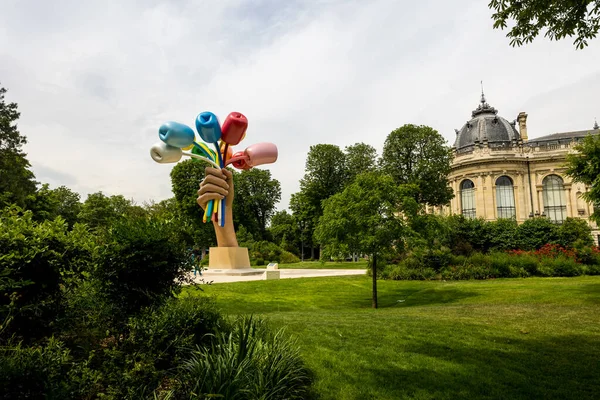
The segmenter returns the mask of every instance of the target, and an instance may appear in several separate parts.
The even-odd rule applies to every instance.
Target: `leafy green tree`
[[[575,147],[576,153],[567,155],[567,174],[573,178],[574,182],[578,182],[583,183],[591,189],[582,195],[583,199],[590,203],[595,205],[594,212],[589,218],[600,224],[600,135],[589,135]]]
[[[353,181],[357,175],[366,172],[372,172],[376,170],[377,164],[377,153],[375,148],[370,145],[363,143],[357,143],[351,146],[347,146],[344,151],[345,155],[345,164],[347,177],[346,178],[349,183]]]
[[[403,210],[402,204],[406,194],[401,187],[395,184],[393,177],[372,172],[363,174],[357,176],[355,181],[344,189],[341,193],[336,194],[324,201],[324,212],[315,231],[316,239],[325,246],[325,252],[330,254],[342,252],[369,254],[372,271],[373,287],[372,307],[377,308],[377,256],[401,244],[407,226],[398,212]]]
[[[286,210],[282,210],[275,213],[272,218],[269,229],[274,242],[280,245],[281,248],[292,253],[298,254],[301,243],[301,232],[300,227],[293,215],[289,214]]]
[[[26,200],[26,208],[32,211],[34,220],[38,221],[53,220],[57,217],[58,201],[54,195],[53,191],[50,189],[48,184],[43,184],[36,192],[28,196]]]
[[[50,189],[48,184],[44,184],[33,194],[28,196],[27,201],[27,208],[34,212],[34,217],[35,221],[53,220],[60,215],[65,220],[71,229],[78,220],[78,215],[81,211],[80,195],[72,191],[69,188],[62,186],[56,189]]]
[[[216,245],[216,238],[212,224],[211,222],[203,223],[203,216],[204,214],[197,201],[200,182],[204,179],[206,164],[202,162],[194,160],[186,160],[176,164],[171,172],[172,190],[174,194],[175,203],[182,221],[190,225],[186,230],[194,231],[193,236],[194,243],[204,248]],[[237,195],[234,203],[237,201]],[[172,203],[167,205],[171,207]],[[174,214],[173,218],[177,218]]]
[[[323,211],[322,201],[343,190],[347,182],[348,176],[346,164],[346,156],[338,146],[329,144],[318,144],[310,147],[305,166],[305,173],[300,182],[300,192],[291,196],[290,207],[302,227],[302,231],[311,247],[311,258],[314,258],[314,230]]]
[[[437,206],[447,204],[454,196],[448,182],[447,176],[450,171],[451,160],[452,156],[450,150],[445,144],[444,138],[435,130],[427,126],[419,126],[407,124],[391,132],[386,139],[380,163],[383,171],[392,176],[397,184],[415,184],[419,189],[416,199],[419,203],[424,203]]]
[[[234,202],[234,221],[237,217],[238,226],[241,224],[252,233],[255,239],[268,239],[266,228],[271,218],[275,212],[275,207],[281,198],[281,189],[279,181],[271,177],[270,171],[261,169],[254,168],[234,174],[235,199]]]
[[[6,103],[5,98],[6,88],[0,87],[0,208],[13,203],[21,207],[25,207],[27,197],[35,193],[36,189],[36,184],[33,172],[28,168],[32,167],[22,151],[22,146],[27,143],[26,137],[20,134],[17,128],[16,122],[21,114],[18,111],[18,107],[16,103]]]
[[[313,239],[313,233],[319,217],[318,210],[319,208],[305,192],[301,191],[296,193],[292,194],[290,201],[290,208],[292,211],[294,219],[296,220],[300,229],[301,254],[304,255],[304,248],[311,248],[310,258],[315,259],[315,243]]]
[[[61,216],[71,228],[77,221],[78,215],[81,210],[81,206],[80,195],[65,186],[61,186],[52,190],[52,195],[56,202],[56,208],[55,212],[57,216]]]
[[[114,222],[126,219],[145,218],[147,215],[143,207],[135,205],[132,200],[128,200],[124,196],[120,195],[107,196],[101,192],[90,194],[81,206],[81,210],[78,215],[78,220],[83,223],[94,229],[104,229],[110,227]]]
[[[600,28],[600,0],[491,0],[488,7],[495,12],[492,16],[494,29],[506,29],[510,20],[514,24],[507,34],[511,46],[521,46],[534,40],[543,29],[547,32],[543,35],[551,40],[560,40],[567,37],[575,36],[574,44],[578,49],[582,49],[588,45],[588,40],[595,38]]]
[[[301,190],[311,196],[315,196],[315,203],[320,203],[320,201],[326,199],[339,192],[343,189],[347,180],[346,163],[346,156],[338,146],[329,144],[318,144],[310,147],[305,166],[305,174],[300,183]]]

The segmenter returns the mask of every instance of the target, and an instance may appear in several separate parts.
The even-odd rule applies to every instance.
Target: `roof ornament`
[[[484,96],[483,84],[481,80],[481,98],[479,106],[473,111],[472,112],[472,118],[473,118],[480,114],[489,113],[496,115],[498,112],[495,108],[490,106],[486,101],[485,94]]]
[[[484,93],[483,85],[482,80],[480,81],[481,87],[481,98],[480,102],[485,105],[486,101]]]
[[[593,129],[596,130],[600,129],[600,125],[599,127],[596,117],[595,119],[595,123]]]

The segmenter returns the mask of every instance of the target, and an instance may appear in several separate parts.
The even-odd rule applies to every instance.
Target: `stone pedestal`
[[[248,252],[248,248],[238,247],[211,247],[209,253],[209,262],[208,273],[217,273],[229,275],[252,275],[264,273],[264,270],[258,270],[251,268]]]

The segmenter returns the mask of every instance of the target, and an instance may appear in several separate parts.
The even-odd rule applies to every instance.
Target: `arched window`
[[[509,177],[505,176],[500,176],[496,181],[496,190],[497,212],[497,218],[516,218],[516,212],[514,195],[513,182]]]
[[[475,193],[475,188],[474,183],[470,180],[463,180],[460,185],[461,195],[461,199],[462,215],[468,218],[476,218]]]
[[[563,179],[556,175],[549,175],[543,179],[543,190],[544,212],[549,219],[556,223],[561,223],[566,219],[567,213],[566,203],[563,183]]]

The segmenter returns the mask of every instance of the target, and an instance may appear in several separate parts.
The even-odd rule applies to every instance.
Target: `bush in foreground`
[[[231,332],[221,332],[216,335],[213,344],[208,348],[198,348],[182,366],[174,384],[176,388],[161,394],[165,397],[179,399],[197,399],[220,398],[233,400],[284,399],[308,399],[311,380],[310,374],[302,362],[295,342],[286,337],[282,330],[272,332],[263,321],[247,317],[238,321]]]

